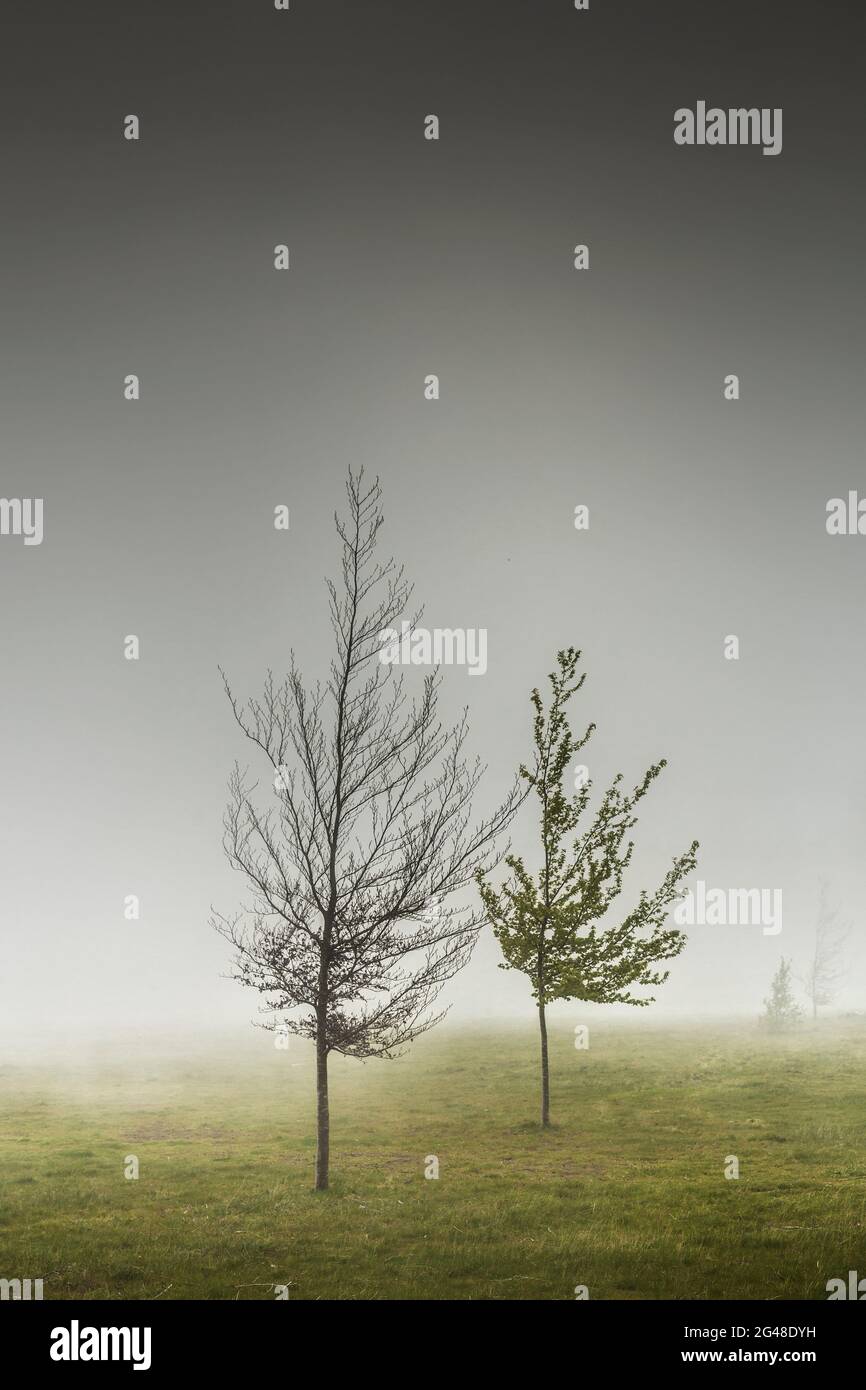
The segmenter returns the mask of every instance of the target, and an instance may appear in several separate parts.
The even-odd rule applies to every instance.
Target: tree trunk
[[[328,1189],[329,1167],[329,1109],[328,1086],[328,1050],[324,1041],[320,1038],[316,1043],[317,1111],[317,1143],[315,1173],[315,1190],[320,1191]]]
[[[550,1122],[549,1072],[548,1043],[544,1002],[539,1001],[539,1018],[541,1037],[541,1060],[542,1094],[541,1123],[543,1127],[548,1127]]]

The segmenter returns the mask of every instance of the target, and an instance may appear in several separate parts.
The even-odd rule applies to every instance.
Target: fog
[[[650,1011],[654,1018],[756,1017],[781,954],[801,969],[811,953],[820,877],[852,930],[836,1010],[864,1009],[863,538],[827,535],[825,505],[862,481],[863,189],[853,82],[828,30],[778,52],[769,21],[750,20],[750,52],[765,59],[758,94],[742,69],[737,30],[695,34],[686,7],[630,6],[625,47],[618,7],[598,7],[591,46],[579,38],[567,6],[539,29],[533,6],[479,5],[429,26],[422,7],[392,6],[386,55],[355,0],[298,9],[293,41],[275,42],[269,24],[161,12],[88,25],[77,11],[47,30],[33,17],[12,21],[16,65],[2,96],[16,133],[4,141],[4,494],[44,497],[43,544],[0,539],[3,669],[0,1026],[5,1048],[113,1034],[153,1047],[162,1036],[245,1035],[258,1003],[228,979],[228,947],[206,926],[211,906],[231,912],[244,894],[219,845],[227,774],[249,756],[222,694],[218,664],[244,696],[287,667],[291,647],[308,677],[325,674],[330,651],[324,582],[339,563],[332,522],[349,464],[381,475],[386,518],[382,549],[404,561],[430,624],[487,630],[487,673],[446,670],[442,710],[451,719],[468,703],[472,747],[489,766],[477,810],[493,806],[530,749],[530,689],[544,682],[558,647],[580,646],[589,678],[573,709],[576,726],[599,725],[585,756],[597,791],[620,769],[630,783],[661,755],[670,763],[643,805],[623,910],[697,837],[699,879],[713,888],[781,890],[783,927],[696,925]],[[674,108],[723,85],[725,100],[785,109],[784,151],[678,149],[671,136]],[[498,945],[485,931],[468,968],[447,989],[453,1022],[532,1017],[526,979],[498,969]],[[556,1004],[555,1018],[631,1018],[629,1009]],[[513,843],[535,863],[533,815],[526,806],[513,825]],[[425,111],[440,113],[443,138],[432,148],[421,136]],[[127,146],[121,118],[139,111],[143,138]],[[291,243],[292,270],[273,270],[273,245]],[[590,245],[590,271],[573,270],[574,243]],[[741,399],[724,401],[726,373],[740,374]],[[142,399],[124,401],[123,377],[135,372]],[[290,506],[290,531],[273,529],[273,508]],[[423,399],[427,373],[440,375],[441,399]],[[590,530],[574,530],[575,506],[590,506]],[[140,637],[140,660],[124,660],[126,635]],[[127,896],[140,898],[141,920],[124,919]],[[727,635],[739,636],[740,660],[724,659]]]

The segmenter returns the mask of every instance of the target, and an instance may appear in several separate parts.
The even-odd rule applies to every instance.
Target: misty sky
[[[698,876],[713,886],[782,888],[784,929],[696,927],[655,1007],[659,1014],[757,1013],[781,952],[806,960],[821,874],[854,931],[842,1007],[866,1007],[864,928],[864,538],[826,535],[826,500],[865,486],[861,22],[846,4],[716,4],[696,24],[694,3],[594,0],[584,15],[563,1],[294,0],[288,14],[243,0],[233,4],[41,5],[3,24],[2,496],[44,498],[44,543],[2,536],[2,1030],[246,1026],[257,1001],[225,978],[229,948],[206,927],[211,904],[228,912],[243,894],[220,849],[226,775],[247,752],[224,700],[217,665],[248,695],[295,650],[306,674],[324,674],[329,652],[324,580],[339,559],[332,521],[349,464],[381,475],[386,516],[383,548],[405,562],[429,626],[487,628],[488,674],[446,671],[442,706],[451,717],[468,701],[475,749],[491,765],[478,811],[500,798],[531,740],[530,688],[544,680],[558,646],[580,646],[589,675],[573,718],[599,727],[584,756],[598,788],[618,770],[634,780],[660,755],[670,764],[644,804],[623,909],[696,837],[702,842]],[[675,147],[674,110],[697,103],[784,109],[784,149]],[[529,1012],[527,982],[497,970],[497,945],[486,937],[450,993],[456,1018]],[[532,855],[530,810],[514,826],[515,843]],[[124,922],[123,898],[140,894],[142,921]],[[273,530],[273,507],[291,507],[291,532]],[[273,270],[273,246],[290,245],[291,270]],[[141,400],[123,400],[125,374],[140,375]],[[590,270],[573,270],[574,244],[589,244]],[[726,374],[740,375],[740,401],[722,399]],[[124,661],[123,638],[140,636],[141,661]],[[440,375],[441,400],[424,401],[426,374]],[[590,506],[590,531],[574,531],[574,506]],[[139,142],[122,138],[128,112],[141,118]],[[427,113],[440,116],[439,142],[422,138]],[[723,640],[739,635],[740,661],[723,660]],[[594,1011],[568,1004],[558,1012],[576,1021]]]

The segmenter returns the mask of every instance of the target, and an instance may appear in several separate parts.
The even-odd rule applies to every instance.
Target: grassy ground
[[[570,1030],[552,1033],[553,1129],[537,1128],[536,1040],[532,1028],[432,1034],[402,1060],[361,1066],[336,1058],[332,1070],[332,1190],[313,1194],[312,1067],[302,1043],[278,1053],[266,1034],[184,1060],[0,1067],[0,1277],[44,1278],[46,1298],[272,1299],[277,1284],[299,1299],[573,1299],[575,1285],[587,1285],[591,1299],[826,1298],[826,1279],[866,1268],[866,1024],[852,1020],[776,1041],[728,1029],[593,1028],[591,1049],[577,1052]],[[124,1179],[124,1158],[133,1153],[141,1163],[139,1180]],[[423,1177],[428,1154],[439,1157],[439,1180]],[[723,1176],[729,1154],[739,1157],[739,1180]]]

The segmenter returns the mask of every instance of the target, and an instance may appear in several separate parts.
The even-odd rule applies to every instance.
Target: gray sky
[[[383,547],[405,561],[430,625],[488,629],[488,674],[445,673],[445,710],[470,703],[474,747],[491,764],[486,795],[492,804],[530,745],[529,689],[544,680],[558,646],[579,645],[589,673],[574,719],[599,725],[585,757],[598,786],[618,770],[635,779],[659,755],[670,761],[643,810],[624,907],[696,836],[702,844],[698,875],[712,886],[782,888],[784,929],[696,927],[655,1009],[689,1013],[757,1011],[780,952],[805,958],[822,873],[854,930],[843,1007],[864,1007],[864,538],[826,535],[826,500],[864,488],[862,111],[857,97],[862,25],[840,5],[813,6],[731,3],[696,28],[694,3],[595,3],[582,15],[564,3],[297,0],[288,14],[240,3],[129,7],[44,5],[8,25],[2,107],[3,496],[45,498],[43,545],[0,537],[4,671],[0,1016],[4,1030],[245,1026],[256,1000],[221,977],[228,949],[206,926],[210,903],[229,911],[242,892],[219,849],[225,781],[234,759],[248,756],[222,696],[218,663],[247,694],[295,648],[305,673],[322,672],[328,655],[324,582],[338,558],[331,520],[349,464],[380,473],[387,516]],[[784,151],[770,159],[755,148],[677,148],[672,139],[674,109],[700,101],[784,109]],[[459,1018],[528,1011],[526,982],[496,970],[497,946],[486,938],[450,994]],[[513,832],[528,855],[534,840],[528,811]],[[124,922],[123,897],[141,895],[142,921]],[[291,532],[273,531],[273,506],[291,506]],[[271,268],[276,242],[291,246],[291,271]],[[571,268],[575,243],[590,245],[590,271]],[[141,401],[123,401],[123,377],[140,375]],[[141,140],[122,139],[125,114],[141,116]],[[125,634],[141,637],[141,661],[123,660]],[[441,400],[423,400],[424,376],[440,375]],[[738,373],[742,399],[723,400],[723,378]],[[740,636],[740,662],[722,659],[726,634]],[[440,141],[422,139],[426,114],[441,117]],[[573,530],[576,504],[591,507],[590,531]]]

